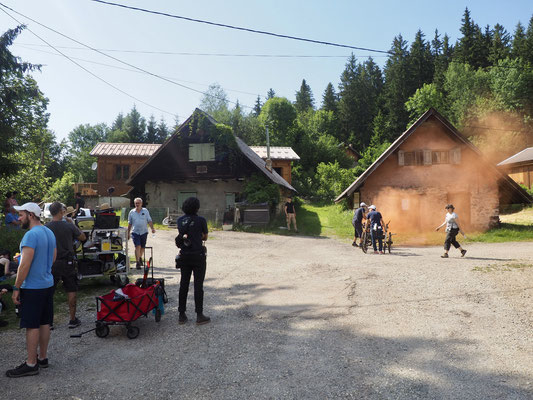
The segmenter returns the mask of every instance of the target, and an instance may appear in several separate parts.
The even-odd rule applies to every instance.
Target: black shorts
[[[354,225],[354,231],[355,231],[354,235],[356,238],[360,238],[362,237],[363,227],[362,229],[362,224],[360,223],[355,222]]]
[[[20,289],[20,299],[19,314],[21,318],[20,323],[20,328],[37,329],[42,325],[48,325],[53,323],[53,302],[54,286],[44,289]]]
[[[63,286],[66,292],[78,292],[78,279],[77,266],[76,261],[56,260],[52,267],[52,272],[54,279],[54,288],[60,280],[63,282]]]

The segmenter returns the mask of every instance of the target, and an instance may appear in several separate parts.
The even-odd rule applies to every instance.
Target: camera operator
[[[206,249],[202,242],[208,239],[207,221],[202,217],[197,215],[200,205],[199,199],[193,197],[189,197],[183,202],[182,209],[185,214],[177,220],[177,225],[179,233],[176,239],[176,245],[180,248],[180,252],[176,261],[176,267],[181,268],[181,277],[179,293],[179,307],[178,305],[179,316],[178,323],[182,324],[186,323],[188,319],[186,315],[186,305],[191,275],[194,274],[194,289],[195,309],[197,316],[196,325],[201,325],[210,322],[210,318],[203,314],[203,299],[204,295],[203,284],[206,272]]]

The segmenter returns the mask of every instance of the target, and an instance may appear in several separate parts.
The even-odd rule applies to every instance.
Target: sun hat
[[[108,203],[103,203],[98,207],[100,211],[107,210],[111,208],[110,204]]]
[[[29,203],[26,203],[21,206],[14,206],[15,210],[18,211],[26,211],[32,213],[38,218],[41,214],[41,208],[36,203],[32,202],[27,202]]]
[[[69,205],[66,209],[66,211],[65,215],[67,215],[67,216],[75,212],[75,211],[74,207],[70,206]]]

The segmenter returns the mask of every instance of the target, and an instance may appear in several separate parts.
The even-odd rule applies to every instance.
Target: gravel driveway
[[[451,259],[441,259],[442,248],[394,248],[391,255],[366,255],[346,242],[322,238],[250,234],[235,232],[215,232],[210,234],[205,309],[213,323],[202,326],[177,324],[177,300],[179,273],[172,264],[176,251],[173,241],[175,233],[159,231],[155,239],[148,239],[155,249],[156,274],[165,278],[170,299],[161,323],[156,324],[152,318],[136,321],[141,331],[138,339],[128,340],[123,327],[112,327],[110,336],[101,340],[91,332],[80,339],[71,339],[66,325],[57,326],[52,335],[49,355],[51,366],[37,376],[17,379],[0,378],[2,398],[11,399],[311,399],[343,398],[352,399],[533,399],[533,312],[530,304],[533,291],[532,243],[475,244],[468,247],[467,257],[459,259],[457,250],[451,250]],[[3,369],[17,365],[24,359],[24,339],[21,330],[0,333]],[[82,321],[92,321],[95,317],[93,301],[80,306]],[[189,318],[194,317],[192,286],[189,295]]]

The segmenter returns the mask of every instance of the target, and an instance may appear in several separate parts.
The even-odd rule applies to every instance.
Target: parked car
[[[52,220],[52,216],[49,209],[52,203],[44,203],[43,211],[42,214],[41,219],[43,223],[46,223]]]

